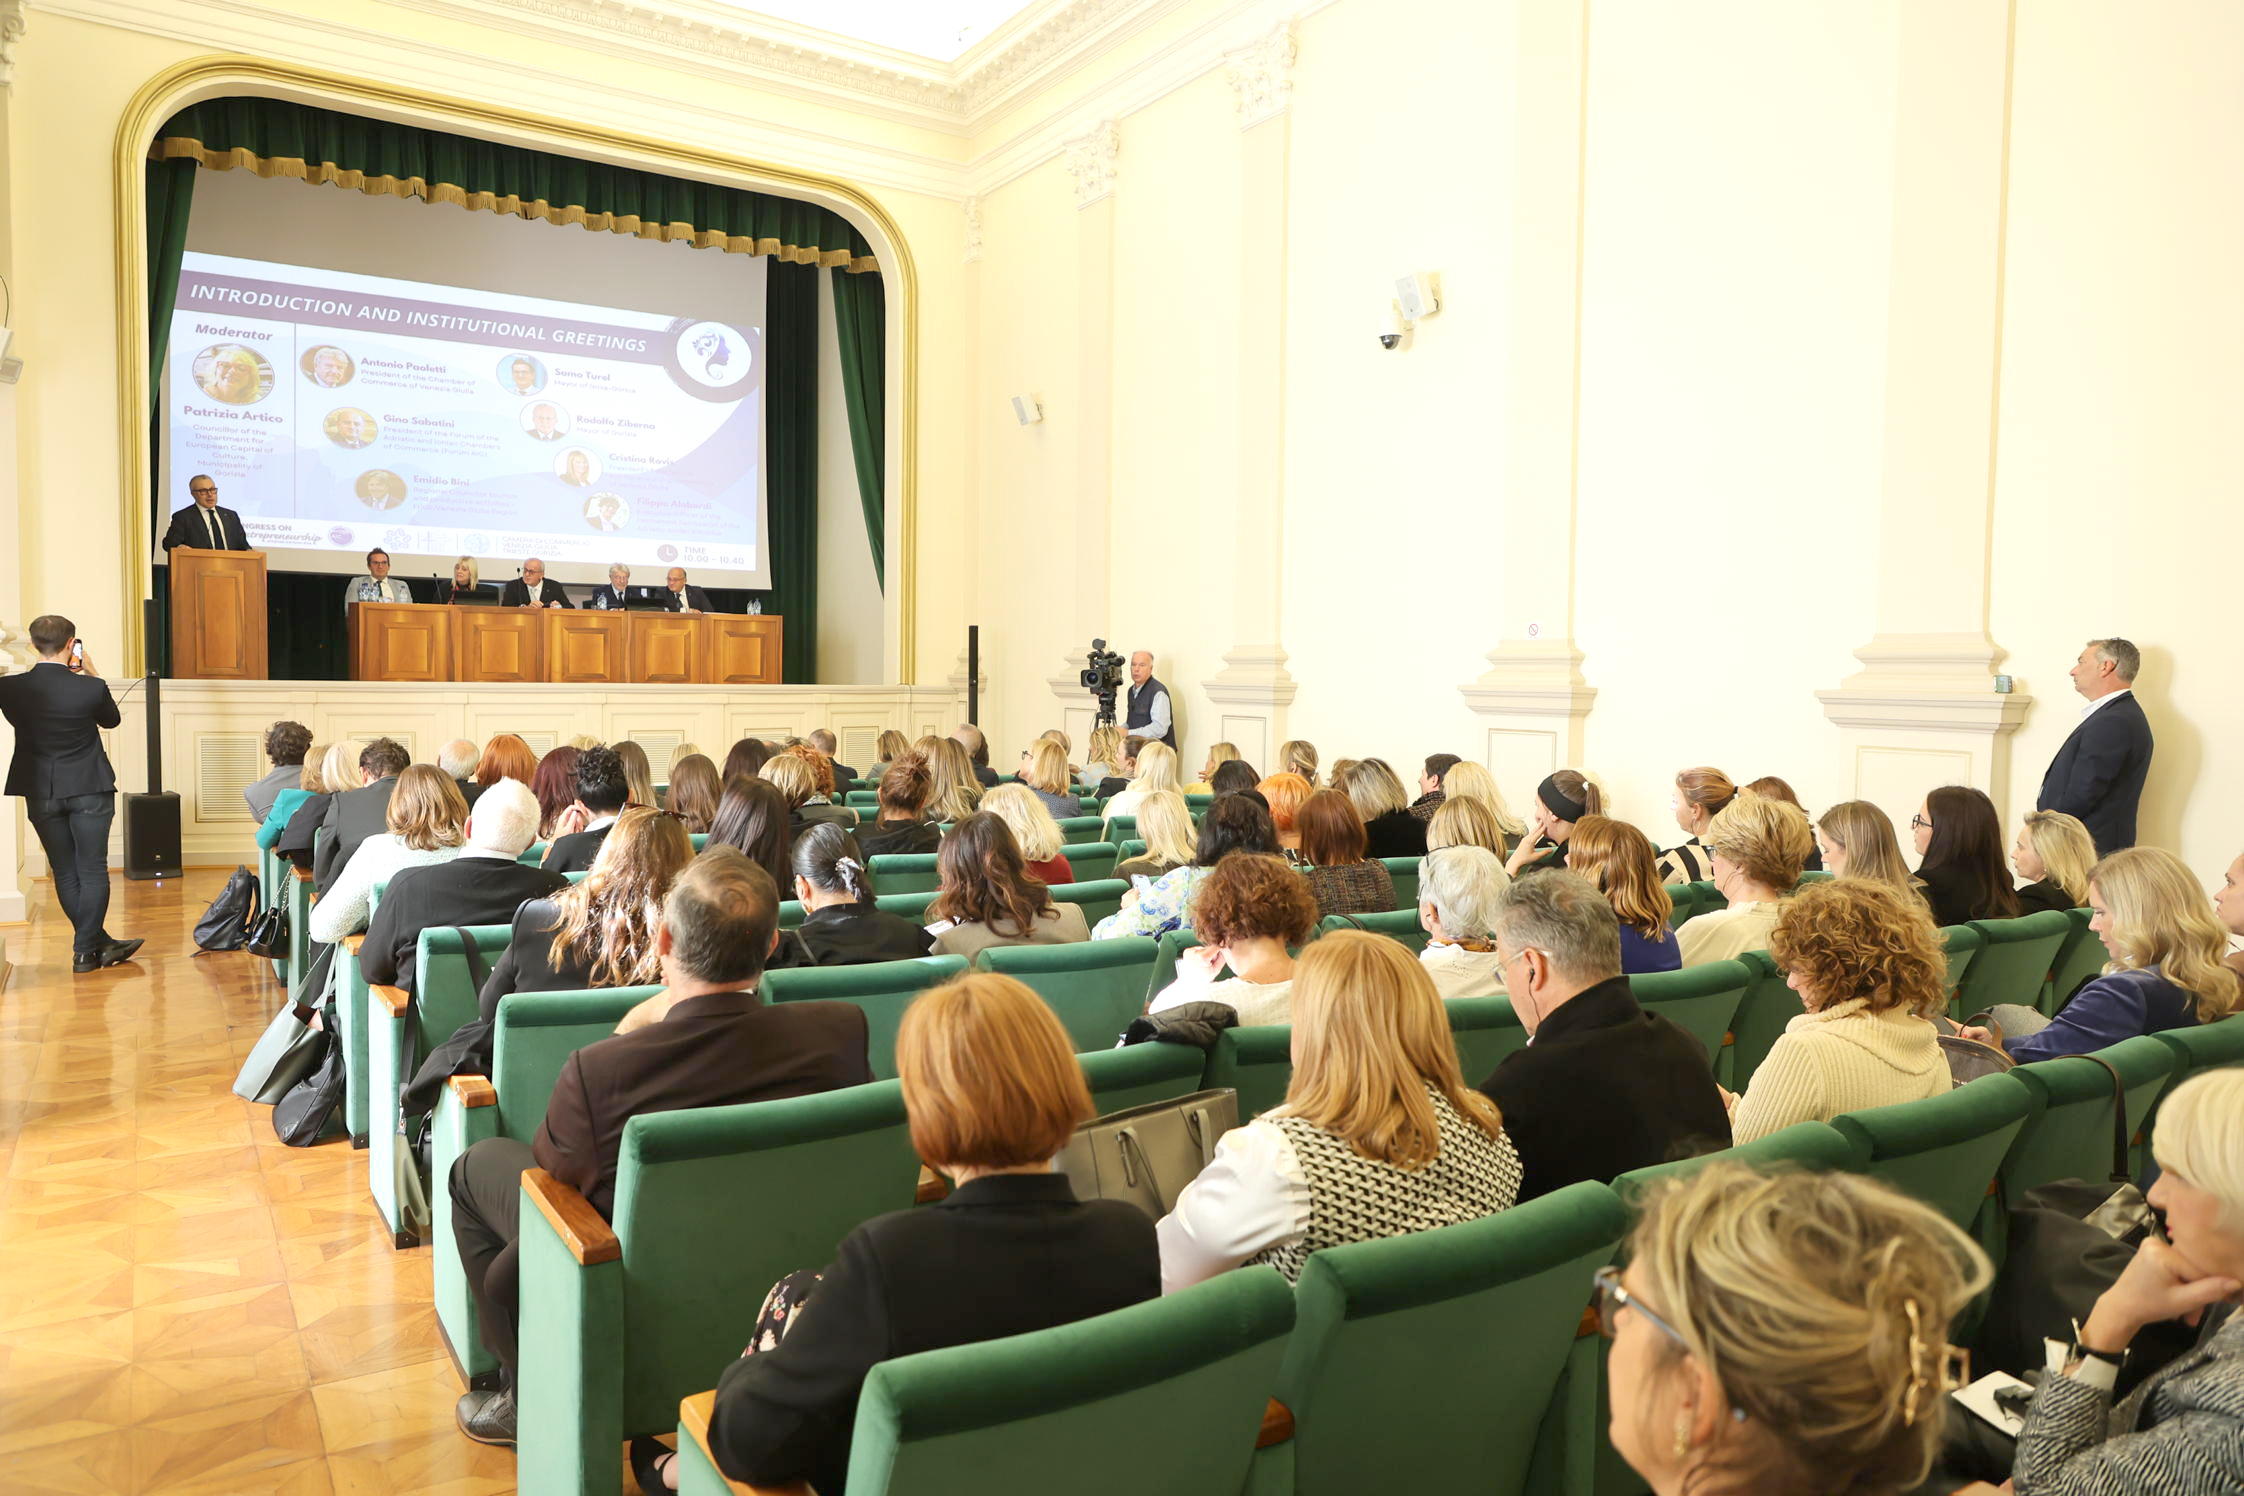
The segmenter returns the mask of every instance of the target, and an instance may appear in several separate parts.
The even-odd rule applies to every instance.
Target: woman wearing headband
[[[795,838],[792,849],[793,895],[805,909],[801,927],[785,935],[767,967],[850,965],[920,957],[932,953],[934,938],[915,922],[877,909],[864,855],[852,835],[838,826],[820,822]]]
[[[1563,768],[1546,777],[1537,787],[1537,801],[1528,835],[1523,837],[1507,863],[1506,873],[1515,878],[1530,872],[1566,867],[1568,844],[1575,823],[1589,815],[1604,815],[1602,791],[1579,771]]]

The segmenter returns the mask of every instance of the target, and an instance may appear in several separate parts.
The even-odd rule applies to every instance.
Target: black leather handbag
[[[243,947],[253,955],[273,960],[284,959],[288,956],[292,933],[288,911],[284,906],[277,905],[262,911],[250,926]]]

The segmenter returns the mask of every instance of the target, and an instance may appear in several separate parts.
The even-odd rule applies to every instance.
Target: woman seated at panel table
[[[1296,961],[1287,948],[1304,944],[1316,932],[1319,906],[1301,877],[1275,856],[1239,855],[1223,858],[1199,884],[1192,903],[1192,929],[1202,943],[1178,953],[1175,979],[1151,999],[1147,1012],[1158,1012],[1190,1002],[1220,1002],[1235,1009],[1240,1026],[1288,1022]],[[1218,980],[1227,969],[1231,979]]]
[[[850,965],[921,957],[933,952],[934,938],[916,922],[878,909],[874,903],[875,889],[862,851],[853,836],[835,825],[815,825],[793,842],[791,895],[801,903],[805,914],[799,928],[784,933],[766,968]]]
[[[1048,886],[1027,872],[1019,846],[1004,821],[993,813],[978,812],[959,823],[943,841],[938,857],[939,892],[926,908],[927,930],[935,939],[933,954],[963,956],[970,961],[983,950],[995,946],[1064,944],[1089,939],[1089,931],[1080,905],[1052,901]]]

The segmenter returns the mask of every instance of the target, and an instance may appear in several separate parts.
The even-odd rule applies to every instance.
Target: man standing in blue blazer
[[[2088,702],[2079,722],[2051,762],[2038,797],[2037,809],[2069,813],[2084,822],[2101,857],[2135,845],[2137,808],[2153,753],[2153,734],[2131,688],[2141,659],[2136,645],[2117,637],[2088,642],[2070,673],[2076,689]]]

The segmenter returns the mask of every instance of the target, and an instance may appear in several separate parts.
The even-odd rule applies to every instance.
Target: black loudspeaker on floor
[[[147,880],[178,875],[181,869],[181,802],[176,792],[149,793],[127,793],[122,796],[124,873],[128,879]]]

